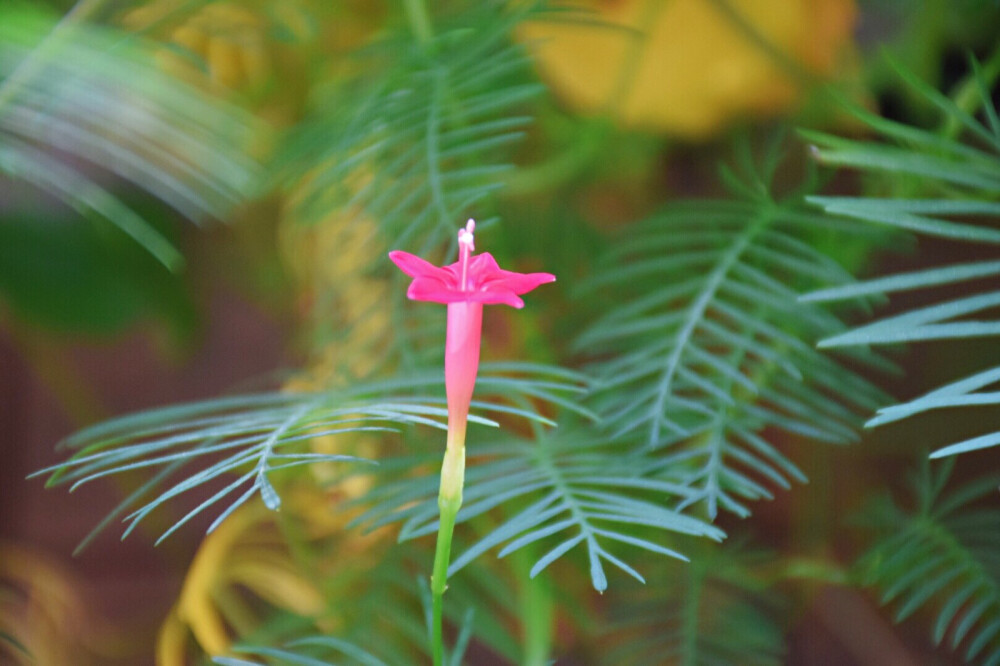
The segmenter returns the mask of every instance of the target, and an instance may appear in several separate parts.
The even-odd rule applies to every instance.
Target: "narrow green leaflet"
[[[746,200],[685,202],[670,206],[643,223],[631,226],[606,254],[604,266],[581,287],[588,298],[607,298],[612,306],[575,341],[575,348],[598,361],[590,367],[596,378],[589,406],[599,415],[610,438],[661,452],[658,475],[692,491],[679,507],[704,502],[713,519],[720,508],[744,516],[750,513],[744,501],[772,497],[769,487],[788,488],[790,480],[806,480],[796,466],[761,433],[770,428],[821,441],[844,443],[854,440],[862,418],[884,400],[879,391],[833,359],[811,348],[814,340],[844,328],[838,319],[822,308],[798,300],[799,291],[823,284],[845,284],[851,278],[838,264],[815,249],[810,239],[826,230],[829,218],[809,213],[798,194],[778,202],[767,193],[767,171],[760,177],[752,164],[744,167],[751,176],[747,184],[728,177]],[[864,350],[851,355],[854,363],[885,365],[881,360]]]
[[[451,17],[446,13],[436,22],[434,38],[425,44],[404,30],[367,50],[358,61],[363,75],[319,102],[319,116],[292,139],[281,161],[290,178],[297,181],[305,170],[310,178],[299,203],[306,220],[334,209],[373,220],[398,247],[416,248],[420,255],[453,238],[453,228],[475,209],[481,217],[486,198],[501,185],[510,165],[502,161],[505,148],[522,137],[529,118],[516,112],[517,107],[540,92],[542,87],[532,79],[524,48],[512,42],[511,33],[532,6],[531,2],[512,10],[494,3],[477,3]],[[482,229],[493,220],[476,219]]]
[[[1000,140],[995,123],[996,108],[987,93],[980,99],[988,125],[958,108],[954,102],[920,82],[911,74],[899,69],[900,76],[921,95],[966,131],[965,141],[878,118],[854,108],[854,112],[884,138],[901,144],[898,148],[881,143],[850,141],[820,134],[805,134],[817,143],[820,161],[871,172],[889,168],[922,176],[921,190],[939,198],[813,197],[809,201],[832,214],[929,236],[990,247],[1000,242],[1000,233],[994,223],[1000,212]],[[959,346],[967,339],[1000,336],[1000,320],[996,316],[1000,293],[985,282],[1000,274],[1000,259],[975,260],[824,288],[802,297],[804,302],[839,301],[902,292],[918,293],[951,286],[948,297],[821,339],[820,347],[837,348],[944,340]],[[1000,403],[991,387],[1000,380],[997,368],[985,368],[907,402],[882,408],[866,425],[873,427],[935,410]],[[939,448],[932,457],[948,456],[1000,445],[1000,432],[993,431]],[[988,88],[974,62],[973,71],[981,94]]]
[[[693,493],[678,483],[637,475],[643,460],[614,453],[606,443],[581,429],[563,428],[540,434],[535,441],[525,442],[506,437],[494,445],[478,444],[470,447],[463,506],[458,515],[459,523],[468,523],[487,513],[502,520],[452,560],[449,577],[488,551],[498,547],[501,558],[535,542],[548,547],[530,570],[533,577],[580,545],[586,549],[592,586],[602,592],[609,586],[605,565],[610,564],[642,582],[643,576],[618,555],[623,546],[684,560],[685,555],[659,541],[664,533],[721,539],[723,531],[665,506],[666,498],[686,499]],[[381,483],[362,503],[372,506],[358,521],[374,526],[401,521],[400,539],[410,539],[430,534],[437,530],[436,469],[432,467],[423,474],[401,476],[398,480]],[[402,466],[407,471],[423,461],[414,460]]]
[[[915,509],[905,508],[889,498],[871,504],[864,516],[869,525],[879,531],[876,542],[859,560],[856,566],[862,582],[881,590],[881,602],[896,607],[896,621],[903,621],[922,609],[933,611],[933,640],[963,654],[966,661],[981,664],[1000,664],[1000,570],[996,556],[1000,541],[1000,513],[995,506],[984,505],[980,500],[995,493],[1000,479],[993,477],[967,483],[948,493],[942,491],[953,468],[953,459],[934,469],[925,459],[919,473],[910,480],[916,503]]]
[[[1000,261],[986,261],[961,264],[906,273],[814,291],[801,297],[803,302],[829,302],[906,291],[918,290],[922,288],[961,283],[966,281],[1000,275]]]
[[[233,649],[235,653],[267,659],[266,663],[293,666],[334,666],[342,661],[346,657],[359,666],[387,666],[384,662],[363,649],[346,641],[330,637],[318,636],[293,641],[285,645],[282,649],[266,647],[238,646]],[[232,657],[214,657],[213,663],[223,666],[261,666],[261,661]],[[321,659],[303,654],[298,650],[305,647],[323,647],[328,656]]]
[[[162,534],[157,543],[209,508],[217,513],[209,532],[245,502],[258,495],[267,507],[277,511],[282,501],[272,481],[274,473],[323,462],[368,462],[350,455],[318,453],[308,448],[308,442],[316,437],[361,432],[375,433],[396,432],[401,426],[423,425],[446,430],[447,411],[443,397],[427,396],[427,391],[442,392],[443,378],[436,373],[322,393],[274,393],[230,397],[151,410],[96,424],[69,437],[61,446],[77,451],[67,461],[36,472],[32,476],[50,474],[47,485],[69,485],[70,492],[85,483],[135,470],[155,472],[149,482],[127,498],[112,513],[122,515],[127,525],[123,538],[154,510],[179,497],[214,491]],[[490,365],[484,365],[479,394],[494,397],[494,403],[475,402],[473,407],[551,424],[534,409],[534,401],[565,402],[565,394],[584,390],[571,373],[557,368],[541,375],[546,366],[517,364],[498,367],[507,374],[491,374]],[[200,469],[174,481],[182,468],[200,464]],[[471,415],[470,422],[497,427],[497,422]],[[218,489],[220,479],[228,484]],[[107,527],[107,519],[97,529]]]
[[[26,658],[31,659],[31,652],[15,637],[6,631],[0,630],[0,643],[3,643],[11,647],[19,654]]]

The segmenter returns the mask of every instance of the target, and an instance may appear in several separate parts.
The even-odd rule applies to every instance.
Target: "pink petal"
[[[555,276],[547,273],[537,273],[525,274],[501,269],[490,253],[483,253],[472,258],[469,268],[473,284],[479,288],[497,283],[503,283],[504,287],[513,291],[518,294],[522,294],[532,290],[542,284],[555,281]]]
[[[413,278],[422,277],[431,277],[442,280],[447,281],[450,274],[443,268],[438,267],[415,255],[402,251],[395,250],[389,253],[389,258],[406,274]]]
[[[513,292],[509,290],[504,289],[492,291],[486,290],[469,293],[469,300],[485,304],[504,304],[519,309],[524,308],[524,301]]]
[[[410,300],[435,302],[446,304],[466,300],[467,295],[454,289],[444,282],[435,278],[423,277],[416,277],[408,288],[407,295]]]
[[[482,254],[471,257],[468,269],[470,280],[473,285],[477,285],[482,283],[495,277],[502,272],[494,258],[490,253],[482,253]]]
[[[503,283],[504,287],[512,291],[517,294],[524,294],[534,289],[542,284],[553,282],[557,279],[554,275],[546,273],[531,273],[527,274],[501,270],[501,275],[494,280]]]
[[[401,251],[392,251],[389,256],[403,272],[414,278],[407,292],[408,297],[413,300],[448,303],[469,302],[488,304],[502,304],[521,309],[525,304],[519,296],[532,290],[538,286],[556,280],[555,276],[547,273],[535,273],[525,274],[501,269],[491,253],[484,253],[470,257],[468,268],[469,291],[463,291],[460,286],[461,278],[461,263],[457,262],[443,267],[438,267],[414,255]]]

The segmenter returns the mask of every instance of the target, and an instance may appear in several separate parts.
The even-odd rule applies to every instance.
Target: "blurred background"
[[[221,590],[220,573],[207,567],[201,518],[154,549],[151,538],[177,517],[163,516],[121,543],[113,526],[74,558],[75,547],[144,476],[128,474],[66,494],[24,477],[65,457],[55,445],[79,428],[133,410],[263,388],[319,388],[373,375],[387,360],[391,323],[369,312],[368,304],[390,293],[386,267],[373,263],[401,238],[409,250],[443,247],[450,227],[414,213],[401,188],[389,202],[369,201],[368,186],[382,177],[351,137],[367,131],[368,105],[385,91],[420,96],[421,3],[354,0],[82,0],[74,2],[5,0],[0,6],[0,625],[3,664],[199,664],[194,655],[223,649],[232,632],[212,629],[213,617],[199,615],[198,586]],[[937,89],[948,91],[968,74],[970,53],[995,75],[1000,65],[1000,4],[993,0],[598,0],[521,15],[492,32],[490,11],[505,17],[526,3],[465,3],[455,0],[423,6],[434,25],[479,32],[522,48],[527,60],[507,73],[479,72],[472,52],[468,72],[487,91],[503,84],[522,90],[503,99],[500,119],[520,119],[515,139],[498,143],[512,169],[489,173],[481,215],[510,230],[498,252],[519,258],[521,269],[587,270],[604,235],[674,199],[722,194],[715,167],[730,157],[736,136],[757,144],[777,129],[805,127],[858,137],[867,131],[825,96],[830,87],[871,111],[918,126],[934,126],[939,120],[892,75],[886,56]],[[923,632],[894,624],[871,600],[846,588],[826,587],[807,599],[787,629],[784,664],[953,663],[946,650],[934,653]],[[762,542],[781,545],[817,515],[809,503],[843,502],[874,473],[889,478],[913,458],[903,436],[881,444],[875,435],[860,448],[884,447],[876,464],[862,452],[837,454],[870,471],[826,475],[826,453],[799,462],[814,484],[754,510]],[[235,597],[308,613],[311,596],[271,570],[277,592],[250,588],[234,577]],[[931,386],[954,359],[931,349],[902,359],[908,378],[885,388],[912,395],[914,386]],[[874,256],[845,248],[841,263],[870,272],[912,265],[911,255]],[[529,346],[537,330],[494,332],[496,348]],[[557,332],[573,326],[556,303],[541,327]],[[859,192],[858,178],[831,176],[835,191]],[[802,171],[805,153],[794,148],[790,169]],[[934,251],[946,259],[957,251],[944,243]],[[996,356],[985,344],[969,354]],[[508,663],[487,655],[476,663]]]

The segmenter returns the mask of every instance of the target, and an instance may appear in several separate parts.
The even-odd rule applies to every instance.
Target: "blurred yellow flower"
[[[0,541],[0,663],[14,665],[70,664],[84,666],[118,661],[135,655],[141,647],[128,632],[107,622],[88,597],[86,586],[67,565],[37,548]]]
[[[344,530],[349,515],[331,507],[343,497],[342,493],[320,490],[310,483],[282,487],[282,518],[259,502],[250,502],[238,509],[204,540],[188,570],[177,602],[161,627],[156,650],[157,666],[185,666],[190,662],[192,637],[201,652],[211,655],[225,654],[235,638],[251,633],[265,617],[260,603],[314,619],[321,630],[332,631],[339,621],[324,601],[318,581],[327,579],[328,569],[342,567],[345,560],[364,567],[372,560],[360,555],[384,538],[381,534],[364,536]],[[292,531],[302,539],[297,550],[285,541],[289,532],[279,527],[279,519],[295,525]],[[331,559],[312,559],[323,552]],[[317,550],[312,547],[321,542],[327,545]]]
[[[523,25],[518,37],[531,45],[541,74],[567,106],[582,113],[608,113],[624,125],[694,139],[706,138],[741,116],[777,114],[796,103],[806,79],[833,76],[849,48],[856,10],[853,0],[592,0],[584,6],[596,12],[597,23],[536,21]]]
[[[285,608],[306,616],[316,616],[323,610],[323,601],[317,589],[297,570],[272,522],[273,516],[260,503],[251,503],[238,510],[203,541],[187,573],[178,601],[162,627],[157,647],[157,665],[162,666],[183,666],[186,662],[188,631],[208,655],[221,655],[229,648],[234,628],[237,633],[250,631],[257,619],[246,599],[236,591],[241,588],[279,608]]]

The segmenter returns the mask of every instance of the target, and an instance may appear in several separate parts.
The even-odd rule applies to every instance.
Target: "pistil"
[[[474,236],[475,222],[470,217],[465,228],[458,231],[459,259],[461,270],[460,289],[463,291],[471,291],[468,281],[468,270],[471,253],[475,250],[474,243]]]

